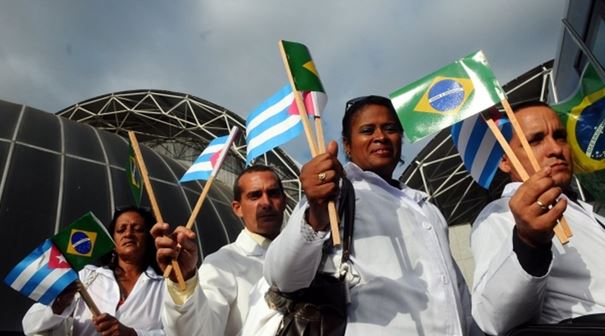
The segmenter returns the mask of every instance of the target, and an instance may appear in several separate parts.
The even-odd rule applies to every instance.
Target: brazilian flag
[[[91,263],[95,260],[111,251],[115,248],[115,243],[107,230],[100,221],[96,218],[92,212],[89,212],[66,227],[54,236],[51,239],[55,245],[62,253],[65,258],[75,271],[79,271],[86,265]]]
[[[592,65],[588,64],[582,74],[578,86],[573,94],[563,102],[552,106],[561,119],[567,130],[569,143],[571,148],[574,162],[574,171],[582,183],[601,203],[605,205],[605,88],[605,84],[601,79]]]
[[[403,127],[407,138],[412,142],[439,131],[459,121],[469,117],[499,103],[504,97],[504,93],[487,62],[486,58],[482,51],[478,51],[467,56],[391,93],[390,97]]]

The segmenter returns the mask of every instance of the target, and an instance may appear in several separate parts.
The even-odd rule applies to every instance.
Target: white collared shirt
[[[548,272],[543,277],[534,277],[523,270],[512,248],[512,239],[514,220],[509,208],[508,201],[522,183],[515,182],[507,185],[503,191],[502,198],[491,203],[481,212],[473,225],[471,237],[471,245],[476,265],[474,276],[473,303],[473,315],[479,326],[487,333],[496,334],[505,332],[520,324],[530,321],[541,323],[555,323],[565,319],[588,314],[605,312],[605,269],[602,256],[605,251],[605,229],[599,225],[590,205],[581,201],[577,203],[570,200],[564,214],[573,234],[568,244],[562,246],[557,239],[553,237],[552,246],[553,259]]]
[[[113,273],[110,269],[88,265],[79,272],[80,279],[88,289],[90,295],[97,306],[102,313],[107,313],[113,316],[124,325],[135,329],[138,335],[164,335],[160,318],[160,312],[163,295],[163,278],[155,273],[154,269],[149,268],[139,276],[130,294],[118,308],[118,302],[120,298],[120,291]],[[51,307],[37,303],[30,308],[23,319],[24,334],[32,334],[57,327],[73,314],[73,335],[98,335],[92,322],[92,315],[83,300],[76,300],[59,315],[53,314]]]
[[[199,282],[189,299],[184,304],[176,304],[168,294],[164,300],[162,317],[167,335],[222,335],[231,336],[240,334],[244,320],[248,311],[250,290],[262,276],[262,264],[264,260],[266,248],[261,245],[267,245],[271,241],[265,238],[257,241],[251,232],[242,229],[235,242],[224,246],[216,252],[207,256],[200,267],[197,275]]]
[[[348,320],[346,335],[403,335],[414,334],[437,335],[464,335],[470,323],[470,301],[465,283],[450,254],[447,233],[447,224],[437,208],[425,200],[427,195],[409,188],[397,189],[390,185],[376,174],[363,171],[353,163],[345,165],[345,170],[355,189],[356,211],[350,261],[355,274],[359,276],[355,284],[351,284],[351,302],[348,308]],[[294,211],[285,229],[271,245],[267,253],[264,271],[268,283],[275,285],[282,291],[289,292],[309,286],[321,262],[323,244],[331,235],[314,241],[303,238],[302,229],[305,225],[304,214],[307,205],[304,200]],[[246,335],[267,335],[274,331],[250,328],[245,330]],[[255,302],[262,306],[263,302],[257,294]],[[263,316],[263,313],[251,313],[250,317]],[[329,258],[339,260],[338,256],[333,255]],[[260,284],[259,289],[269,286]]]

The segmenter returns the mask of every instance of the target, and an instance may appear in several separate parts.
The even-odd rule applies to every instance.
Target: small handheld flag
[[[180,180],[180,183],[195,180],[207,180],[212,176],[216,175],[232,143],[239,134],[239,128],[233,127],[230,134],[227,136],[218,137],[211,141],[198,157],[190,168],[186,172]]]
[[[88,213],[76,220],[51,238],[52,241],[65,257],[68,263],[77,271],[81,270],[84,266],[90,263],[114,249],[115,244],[110,234],[100,221],[96,218],[92,212]]]
[[[320,116],[327,102],[327,97],[316,68],[309,51],[305,45],[300,43],[282,40],[281,43],[285,53],[290,71],[292,75],[295,89],[302,92],[305,107],[309,115]]]
[[[28,297],[43,304],[48,305],[70,284],[79,278],[77,274],[70,266],[65,258],[49,239],[46,240],[11,270],[4,280],[5,283],[23,295]]]
[[[482,188],[488,189],[495,175],[504,152],[502,148],[497,141],[494,135],[489,129],[481,113],[468,118],[453,125],[451,129],[452,139],[459,152],[464,164],[474,181],[478,183]],[[498,112],[497,108],[493,107],[488,112],[506,139],[510,140],[512,136],[512,128],[509,121]]]
[[[248,116],[246,124],[247,140],[247,164],[249,164],[257,157],[276,147],[277,147],[293,139],[302,133],[303,129],[300,116],[297,109],[295,109],[294,96],[290,85],[286,85],[256,109]]]
[[[478,51],[438,70],[433,73],[391,93],[390,97],[405,131],[406,137],[412,142],[434,133],[472,115],[480,112],[500,102],[504,97],[503,91],[490,68],[482,51]]]

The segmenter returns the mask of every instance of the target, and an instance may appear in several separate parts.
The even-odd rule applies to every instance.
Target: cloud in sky
[[[560,21],[567,8],[567,0],[500,0],[490,1],[468,0],[455,1],[439,0],[415,1],[408,0],[346,1],[276,1],[223,0],[185,1],[119,1],[38,0],[18,1],[2,0],[0,7],[0,99],[21,103],[51,112],[55,112],[83,100],[112,92],[137,89],[160,89],[189,93],[222,106],[244,117],[287,81],[276,42],[283,39],[303,42],[309,47],[329,97],[325,118],[327,138],[338,139],[344,102],[352,97],[371,93],[384,95],[477,49],[483,49],[500,81],[504,83],[555,56],[562,30]],[[310,158],[303,137],[284,147],[297,160],[303,162]],[[421,145],[406,145],[404,149],[406,160],[412,160]]]

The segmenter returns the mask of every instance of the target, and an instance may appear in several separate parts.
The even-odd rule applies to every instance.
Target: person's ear
[[[243,215],[240,202],[235,200],[233,201],[232,202],[232,209],[236,216],[243,218]]]
[[[503,172],[507,174],[509,174],[512,172],[512,168],[510,160],[506,154],[504,154],[499,164],[499,169]]]
[[[348,159],[350,159],[350,156],[351,150],[349,142],[345,139],[343,138],[342,140],[344,149],[345,157]]]

